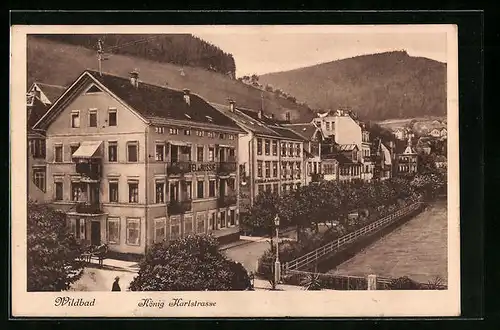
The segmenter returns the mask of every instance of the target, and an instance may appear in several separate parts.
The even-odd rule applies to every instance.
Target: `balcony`
[[[192,205],[192,200],[187,200],[183,201],[171,201],[168,203],[167,210],[169,215],[173,215],[182,214],[191,211]]]
[[[231,195],[222,196],[218,198],[217,202],[217,206],[218,208],[222,208],[234,205],[237,203],[237,196],[234,194],[229,194]]]
[[[217,168],[217,163],[215,162],[195,162],[197,163],[193,163],[192,166],[193,171],[202,172],[215,172]]]
[[[217,172],[220,174],[228,174],[236,172],[237,165],[236,162],[220,162],[218,168],[217,167]]]
[[[83,163],[77,163],[76,166],[76,172],[82,176],[82,179],[95,180],[95,181],[100,180],[101,176],[101,163],[91,162],[88,163],[86,162]]]
[[[311,173],[311,182],[319,182],[323,180],[324,178],[324,174],[320,173]]]
[[[167,175],[183,175],[192,171],[192,162],[186,161],[176,161],[168,164],[167,165]]]
[[[76,213],[83,214],[102,214],[103,212],[101,208],[101,204],[98,202],[78,202],[76,205]]]

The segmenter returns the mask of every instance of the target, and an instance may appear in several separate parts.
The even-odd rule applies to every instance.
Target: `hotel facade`
[[[218,110],[236,122],[246,132],[239,135],[239,154],[238,158],[240,178],[240,202],[241,210],[246,212],[250,209],[259,193],[266,191],[281,194],[298,188],[306,184],[304,158],[304,139],[289,129],[278,124],[271,118],[265,116],[262,111],[257,111],[235,107],[235,102],[231,100],[228,106],[217,104],[213,104]]]
[[[36,124],[35,128],[46,132],[46,186],[45,201],[67,212],[69,225],[76,237],[93,245],[106,243],[111,251],[122,253],[144,254],[148,245],[165,240],[172,240],[193,233],[213,233],[223,241],[239,235],[238,224],[239,220],[238,197],[239,182],[238,167],[238,134],[243,132],[234,122],[216,110],[203,99],[187,90],[181,91],[139,82],[138,72],[132,72],[129,78],[120,77],[88,70],[82,73]]]

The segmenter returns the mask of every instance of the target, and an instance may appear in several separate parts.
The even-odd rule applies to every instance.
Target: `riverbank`
[[[369,274],[376,274],[380,276],[396,278],[403,276],[407,276],[416,281],[421,282],[431,281],[438,275],[447,284],[447,207],[446,200],[438,200],[428,204],[426,209],[393,231],[369,245],[354,256],[328,272],[341,275],[362,276]]]

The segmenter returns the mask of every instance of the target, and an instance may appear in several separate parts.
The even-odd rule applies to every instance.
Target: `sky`
[[[447,30],[442,29],[445,25],[437,26],[391,26],[326,26],[193,26],[187,31],[217,46],[227,53],[233,54],[236,64],[236,76],[259,74],[289,70],[356,56],[396,50],[406,50],[410,56],[417,56],[424,57],[442,62],[447,62]]]

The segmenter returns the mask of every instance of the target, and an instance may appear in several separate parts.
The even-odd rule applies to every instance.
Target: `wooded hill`
[[[97,50],[98,39],[102,40],[104,53],[130,55],[155,61],[177,64],[183,66],[188,66],[199,67],[216,72],[224,74],[234,78],[236,69],[233,55],[223,52],[220,48],[190,34],[105,34],[101,35],[77,34],[55,34],[51,35],[42,35],[41,38],[59,42],[81,46],[93,50]]]
[[[220,73],[202,68],[149,60],[136,56],[117,54],[102,62],[103,71],[109,73],[127,77],[131,70],[136,69],[140,72],[140,80],[149,83],[180,89],[187,88],[209,101],[214,103],[227,104],[229,98],[235,99],[237,106],[258,110],[263,106],[265,113],[272,114],[279,119],[285,119],[285,114],[289,112],[292,121],[311,121],[314,115],[307,106],[298,104],[270,92],[264,91]],[[98,66],[96,49],[87,48],[83,46],[53,41],[46,38],[28,36],[27,47],[27,55],[28,87],[33,81],[38,81],[56,85],[67,86],[72,82],[86,69],[97,70]]]
[[[393,118],[407,118],[427,116],[441,116],[446,115],[446,64],[425,58],[409,56],[406,51],[396,51],[377,54],[365,55],[283,72],[266,74],[259,77],[259,82],[269,90],[280,89],[296,97],[297,101],[303,101],[313,108],[325,109],[350,108],[354,111],[364,120],[381,120]]]

